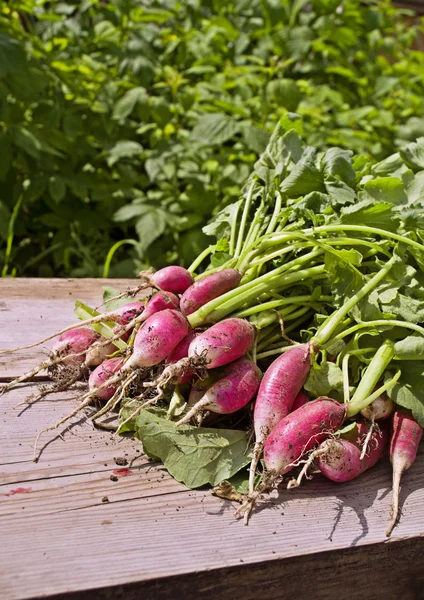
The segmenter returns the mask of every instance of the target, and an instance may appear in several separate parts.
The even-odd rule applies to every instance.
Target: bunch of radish
[[[352,480],[373,467],[389,450],[393,469],[393,505],[388,534],[396,523],[401,473],[413,466],[424,423],[402,405],[398,389],[410,361],[424,360],[424,329],[416,320],[382,311],[383,299],[393,297],[408,278],[415,283],[407,291],[413,297],[424,248],[403,222],[398,231],[344,222],[343,206],[331,209],[340,220],[314,221],[310,208],[295,209],[299,198],[282,195],[296,172],[286,153],[283,164],[272,163],[276,132],[271,145],[244,188],[230,224],[229,240],[205,249],[188,269],[176,265],[142,273],[140,284],[113,297],[116,307],[99,314],[88,307],[77,313],[81,320],[37,343],[41,344],[56,337],[50,358],[3,387],[3,393],[47,368],[54,384],[27,401],[33,403],[50,392],[74,389],[75,383],[87,385],[74,410],[46,430],[57,428],[84,408],[94,407],[90,417],[95,424],[103,427],[119,412],[118,433],[144,410],[157,406],[166,408],[177,428],[189,424],[197,427],[207,420],[213,427],[232,426],[231,415],[254,433],[247,496],[236,514],[243,514],[246,522],[257,500],[289,474],[288,488],[296,486],[318,469],[324,477],[339,483]],[[315,372],[331,368],[342,375],[343,386],[330,394],[310,392]],[[170,405],[175,389],[185,401],[177,417]],[[37,346],[33,343],[4,353]],[[317,157],[316,170],[322,166]]]

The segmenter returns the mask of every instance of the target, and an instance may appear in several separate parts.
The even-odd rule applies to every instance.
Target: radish
[[[234,269],[225,269],[208,275],[192,284],[183,294],[180,301],[181,311],[186,315],[191,314],[206,303],[231,290],[239,285],[241,278],[241,274]]]
[[[309,402],[309,398],[306,392],[302,389],[297,395],[292,406],[291,411],[292,412],[296,410],[308,402]]]
[[[253,492],[256,468],[263,450],[264,444],[270,433],[281,420],[289,414],[296,399],[310,371],[310,344],[300,344],[294,346],[271,363],[262,380],[254,407],[254,427],[256,440],[250,469],[249,484],[249,493]]]
[[[111,385],[107,387],[102,387],[99,391],[95,391],[116,373],[120,370],[124,362],[124,357],[113,357],[115,358],[108,359],[102,362],[90,375],[88,382],[90,391],[94,392],[94,396],[102,400],[109,400],[114,394],[117,388],[117,385]]]
[[[98,335],[91,328],[85,327],[70,330],[62,334],[55,343],[53,347],[53,351],[56,356],[66,356],[72,354],[79,354],[63,361],[69,364],[83,363],[85,358],[84,354],[98,338]]]
[[[144,310],[142,314],[143,319],[137,322],[141,322],[146,320],[152,315],[158,312],[168,309],[178,309],[179,305],[179,300],[177,296],[173,293],[168,291],[164,292],[162,291],[154,294],[147,303]],[[130,323],[132,319],[129,319],[126,324]]]
[[[150,278],[153,284],[165,291],[174,293],[175,294],[180,294],[185,292],[193,283],[193,277],[187,270],[179,266],[170,266],[159,270],[153,274]]]
[[[383,393],[370,404],[360,411],[363,416],[370,421],[374,421],[384,419],[392,415],[394,411],[395,405],[391,398],[387,394]]]
[[[395,411],[393,419],[393,431],[390,448],[390,458],[393,470],[393,496],[391,510],[391,516],[386,535],[389,537],[397,521],[399,506],[400,482],[403,472],[410,468],[415,461],[423,430],[408,411],[399,409]]]
[[[220,414],[229,414],[237,411],[244,407],[255,395],[259,387],[261,375],[260,371],[253,362],[245,358],[241,358],[236,361],[228,365],[224,368],[218,381],[206,390],[202,397],[181,420],[177,422],[177,426],[189,422],[199,411],[208,410]]]
[[[255,329],[249,322],[243,319],[235,318],[230,318],[217,323],[198,335],[191,343],[189,349],[189,358],[203,357],[206,368],[210,369],[226,365],[243,356],[253,347],[255,336]]]
[[[189,328],[188,320],[178,311],[173,309],[167,309],[156,313],[149,317],[138,331],[135,337],[133,353],[123,367],[124,370],[136,367],[148,367],[156,365],[164,360],[168,355],[184,338],[188,334]]]
[[[112,343],[98,343],[98,342],[91,346],[86,353],[85,364],[90,367],[96,367],[98,366],[111,355],[115,353],[117,350],[116,346]],[[132,332],[128,331],[119,337],[125,342],[127,342]]]
[[[189,347],[194,338],[198,335],[196,331],[191,331],[185,337],[169,354],[166,358],[165,362],[167,365],[177,363],[182,359],[188,357]],[[187,368],[182,370],[184,371],[178,375],[175,382],[181,384],[190,382],[195,374],[194,368],[187,366]]]
[[[264,460],[267,471],[276,476],[283,475],[292,469],[300,458],[310,449],[322,441],[341,426],[346,414],[346,406],[332,399],[325,397],[321,397],[304,405],[281,420],[269,436],[264,446]]]
[[[389,443],[390,436],[388,426],[382,426],[381,429],[374,429],[370,441],[368,452],[361,461],[361,452],[360,439],[355,443],[346,439],[339,439],[335,438],[326,440],[320,445],[316,451],[316,459],[317,465],[323,475],[327,478],[335,482],[347,482],[357,477],[377,463],[386,453]],[[360,433],[368,433],[366,428],[370,429],[370,425],[360,428]]]

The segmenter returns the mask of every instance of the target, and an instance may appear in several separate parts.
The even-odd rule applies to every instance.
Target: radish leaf
[[[243,431],[184,426],[178,427],[172,422],[163,417],[163,411],[142,410],[136,421],[136,437],[141,440],[145,453],[153,458],[159,458],[172,476],[178,481],[183,483],[190,488],[197,488],[207,484],[216,485],[233,476],[250,462],[251,458],[246,451],[248,446],[248,433]]]

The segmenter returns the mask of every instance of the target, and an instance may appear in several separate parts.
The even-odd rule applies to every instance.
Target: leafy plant
[[[0,226],[2,275],[70,275],[75,276],[132,275],[149,264],[160,267],[169,262],[189,264],[209,242],[201,228],[220,207],[233,203],[259,154],[263,151],[276,121],[295,110],[303,119],[296,125],[308,142],[320,148],[335,145],[381,158],[424,132],[423,107],[424,55],[411,48],[419,28],[405,23],[389,1],[315,0],[311,2],[230,0],[224,4],[216,1],[100,0],[49,2],[42,0],[11,0],[0,11]],[[422,163],[420,155],[407,158],[414,165]],[[335,184],[333,194],[340,194],[340,184]],[[378,186],[368,194],[379,195]]]

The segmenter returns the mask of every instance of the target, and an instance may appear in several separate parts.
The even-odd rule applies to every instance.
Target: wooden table
[[[234,518],[234,504],[213,497],[209,490],[191,491],[172,479],[162,468],[146,460],[137,441],[94,429],[81,414],[64,428],[45,434],[41,441],[42,454],[38,464],[31,461],[35,434],[74,408],[76,399],[69,393],[47,399],[26,410],[12,408],[40,383],[12,391],[0,398],[0,599],[5,600],[47,597],[74,599],[110,598],[177,599],[181,598],[260,599],[310,598],[326,600],[335,598],[424,599],[424,459],[422,453],[412,471],[405,474],[401,496],[402,520],[389,541],[384,534],[390,502],[390,468],[387,463],[363,475],[357,482],[341,485],[333,484],[318,476],[296,491],[281,490],[255,513],[248,528]],[[72,305],[77,298],[95,306],[100,301],[103,281],[95,280],[0,280],[0,349],[34,341],[73,321]],[[0,357],[0,376],[4,381],[41,361],[45,348]],[[111,481],[117,456],[131,461],[131,475]],[[114,285],[124,288],[133,282],[115,280]]]

